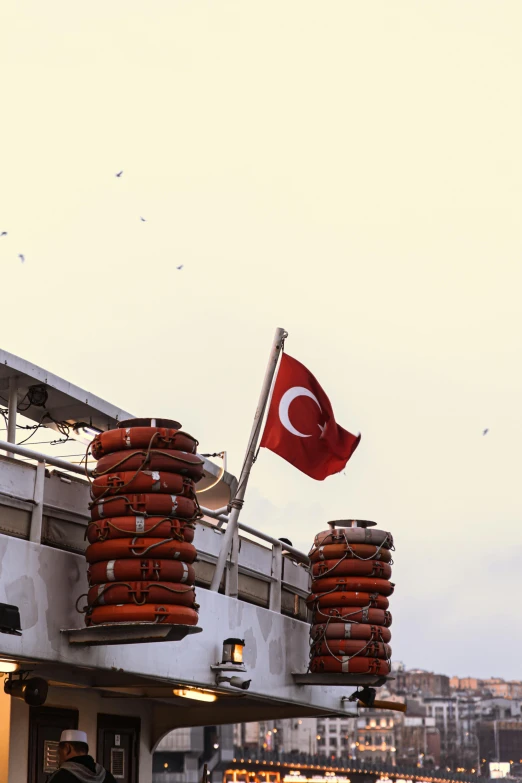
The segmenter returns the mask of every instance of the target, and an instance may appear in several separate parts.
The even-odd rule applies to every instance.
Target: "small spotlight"
[[[215,693],[198,689],[173,689],[173,694],[179,697],[201,701],[208,702],[212,702],[216,701],[217,697]]]
[[[215,750],[219,749],[219,743],[214,743],[213,747],[215,748],[213,749],[217,749]]]
[[[30,706],[41,706],[46,702],[48,691],[48,685],[47,681],[41,678],[37,677],[27,679],[19,678],[14,679],[11,674],[4,684],[4,692],[12,697],[23,700]]]
[[[74,439],[85,444],[86,445],[90,445],[96,436],[102,432],[95,427],[90,426],[83,422],[77,422],[73,427]]]
[[[243,650],[245,646],[245,641],[237,638],[229,638],[223,641],[222,659],[221,664],[230,664],[241,665],[243,662]]]
[[[7,634],[21,636],[21,627],[19,610],[17,606],[3,603],[0,603],[0,632]]]

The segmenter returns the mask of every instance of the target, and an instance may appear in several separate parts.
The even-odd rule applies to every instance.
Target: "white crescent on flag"
[[[321,406],[316,396],[307,388],[299,386],[295,386],[286,391],[281,398],[279,406],[279,418],[284,427],[292,434],[300,437],[307,438],[313,436],[310,434],[305,434],[296,429],[291,422],[289,416],[289,409],[290,405],[296,398],[301,396],[308,397],[314,401],[322,412]],[[324,426],[318,424],[322,433]]]

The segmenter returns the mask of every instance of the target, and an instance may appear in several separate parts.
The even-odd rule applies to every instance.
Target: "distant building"
[[[342,717],[338,718],[333,718],[317,719],[317,753],[331,759],[343,756],[351,756],[355,755],[356,732],[355,718]]]
[[[494,696],[507,698],[510,699],[522,698],[522,682],[518,681],[505,681],[499,678],[490,678],[489,680],[481,680],[482,690],[487,691]]]
[[[456,690],[478,690],[480,686],[481,681],[476,678],[464,678],[452,677],[450,680],[450,688]]]
[[[364,762],[381,762],[396,766],[396,740],[397,722],[393,713],[364,710],[364,715],[356,720],[357,730],[356,748],[355,757]]]
[[[501,678],[494,678],[484,679],[451,677],[450,684],[451,689],[459,691],[473,691],[488,694],[493,697],[512,699],[522,699],[522,681],[506,681]]]
[[[318,731],[316,718],[304,718],[300,719],[287,719],[275,721],[268,721],[244,724],[237,724],[234,728],[234,745],[241,753],[272,752],[279,751],[287,753],[313,755],[318,752]]]
[[[395,682],[390,681],[390,688],[397,693],[411,694],[416,693],[434,696],[448,697],[451,695],[450,684],[450,679],[447,675],[437,674],[419,669],[398,671],[395,673]]]
[[[511,699],[499,697],[489,698],[481,699],[476,706],[477,716],[482,720],[498,720],[516,718],[520,718],[522,714],[522,699]]]
[[[397,749],[396,753],[397,765],[416,766],[420,764],[424,766],[440,766],[440,733],[436,727],[434,718],[420,715],[406,715],[398,723],[396,734],[396,743]]]
[[[317,752],[317,737],[318,731],[316,718],[304,718],[300,719],[287,719],[278,722],[280,746],[284,751],[294,754],[300,754],[315,755]]]
[[[522,763],[522,721],[510,720],[496,721],[480,721],[477,725],[477,729],[482,763],[497,762],[507,762],[518,765]]]

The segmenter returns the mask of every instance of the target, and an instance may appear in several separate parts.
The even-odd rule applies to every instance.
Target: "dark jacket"
[[[61,768],[51,776],[48,783],[79,783],[77,781],[97,783],[101,780],[105,783],[117,783],[110,772],[105,770],[105,778],[101,775],[103,768],[95,762],[93,758],[87,754],[83,756],[75,756]],[[80,774],[74,774],[74,765],[80,765],[76,771]]]

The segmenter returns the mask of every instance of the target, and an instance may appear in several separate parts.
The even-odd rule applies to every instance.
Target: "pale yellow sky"
[[[448,673],[519,677],[521,516],[520,469],[522,374],[520,358],[522,123],[522,5],[519,0],[301,1],[133,2],[21,2],[2,8],[0,47],[2,87],[0,222],[0,253],[4,347],[138,414],[178,417],[208,451],[228,449],[231,470],[239,470],[274,329],[278,324],[291,332],[286,349],[314,372],[330,397],[339,422],[364,434],[346,473],[317,484],[269,453],[260,454],[243,514],[246,521],[307,547],[329,518],[370,517],[396,536],[394,659]],[[513,643],[503,652],[499,639]]]

